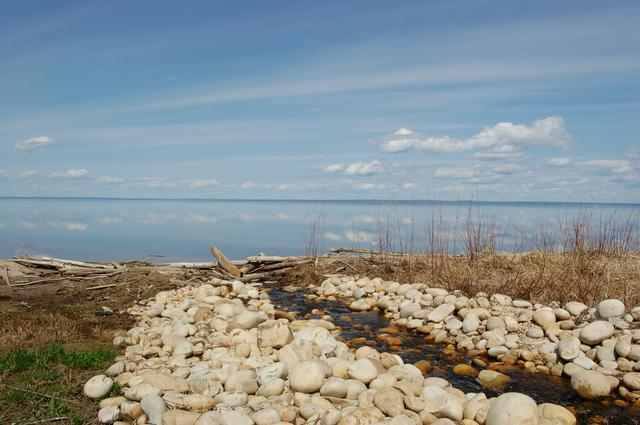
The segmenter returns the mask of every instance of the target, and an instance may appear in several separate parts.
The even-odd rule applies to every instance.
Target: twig
[[[13,422],[12,425],[32,425],[44,423],[55,422],[69,419],[69,417],[65,416],[59,416],[61,417],[57,417],[40,420],[35,421],[16,423],[18,422]]]
[[[90,287],[84,288],[87,290],[97,290],[102,289],[115,287],[117,285],[115,284],[104,284],[106,285],[101,285]]]
[[[34,395],[51,399],[54,399],[71,403],[79,405],[83,405],[84,404],[77,401],[68,399],[67,399],[60,397],[50,395],[28,390],[10,385],[6,384],[0,384],[2,386],[13,390],[22,392]]]

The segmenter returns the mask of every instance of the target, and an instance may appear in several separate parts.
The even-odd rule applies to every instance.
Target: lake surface
[[[626,223],[631,218],[634,228],[634,239],[637,244],[637,221],[640,214],[640,204],[579,204],[545,203],[407,201],[322,201],[166,200],[0,198],[0,258],[6,258],[18,255],[51,256],[84,260],[124,261],[145,259],[157,255],[156,261],[210,261],[209,245],[216,244],[230,258],[242,258],[262,252],[272,255],[301,255],[309,253],[321,253],[332,247],[377,248],[381,243],[385,248],[400,251],[427,251],[434,249],[461,252],[466,249],[469,232],[494,240],[497,249],[507,251],[527,250],[540,245],[543,240],[561,246],[562,232],[566,232],[577,217],[588,218],[592,231],[597,232],[600,223]],[[542,228],[546,237],[539,237]]]

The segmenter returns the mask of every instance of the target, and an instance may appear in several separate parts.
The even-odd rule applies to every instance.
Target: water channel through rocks
[[[354,312],[341,302],[325,300],[318,301],[305,298],[306,290],[284,291],[275,281],[264,285],[269,288],[269,295],[272,301],[278,308],[297,313],[301,318],[312,314],[312,310],[317,309],[331,316],[334,324],[342,329],[341,337],[348,341],[357,338],[364,342],[352,346],[368,345],[381,351],[392,352],[400,355],[405,362],[414,363],[420,360],[426,360],[432,365],[428,376],[437,376],[446,379],[455,387],[465,392],[483,392],[489,397],[497,396],[502,393],[511,391],[524,393],[533,398],[538,404],[547,402],[562,405],[574,411],[580,425],[602,424],[611,425],[633,425],[640,424],[640,408],[629,406],[613,406],[613,398],[602,400],[586,401],[577,396],[568,379],[541,374],[529,373],[516,367],[500,371],[507,374],[512,378],[508,384],[497,391],[485,388],[473,377],[455,375],[452,370],[455,365],[463,363],[470,363],[471,359],[463,353],[443,354],[444,345],[431,342],[416,332],[405,329],[398,329],[397,335],[402,338],[402,346],[390,346],[378,339],[379,330],[390,327],[391,323],[382,315],[375,312]]]

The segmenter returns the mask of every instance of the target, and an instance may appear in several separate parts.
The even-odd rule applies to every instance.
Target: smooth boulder
[[[505,393],[496,398],[490,405],[485,424],[488,425],[538,425],[538,407],[533,399],[521,393]]]

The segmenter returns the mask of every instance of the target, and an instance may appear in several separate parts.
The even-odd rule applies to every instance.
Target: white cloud
[[[588,167],[609,169],[613,172],[618,173],[624,173],[633,171],[633,167],[630,161],[626,160],[611,160],[604,159],[600,160],[590,160],[582,161],[580,164]]]
[[[557,167],[561,167],[567,165],[571,162],[571,159],[566,157],[554,157],[549,159],[548,163],[553,166]]]
[[[346,238],[351,242],[356,243],[368,243],[372,245],[375,245],[377,241],[377,236],[371,232],[349,230],[344,233]]]
[[[106,176],[100,176],[95,179],[95,183],[96,182],[100,184],[112,185],[124,183],[124,179],[118,177]]]
[[[386,185],[377,183],[357,182],[351,182],[351,186],[353,189],[360,190],[377,190],[384,189]]]
[[[218,221],[217,217],[204,215],[202,214],[191,213],[186,215],[183,219],[183,221],[193,223],[200,223],[213,224],[217,222]]]
[[[332,232],[325,232],[324,235],[325,238],[329,240],[336,241],[344,240],[342,239],[344,238],[340,235],[336,233]]]
[[[473,178],[476,174],[473,169],[465,168],[438,168],[435,172],[435,177],[440,178]]]
[[[413,149],[438,153],[458,153],[472,150],[496,148],[507,146],[504,151],[498,150],[492,151],[499,154],[513,152],[515,146],[540,145],[559,147],[565,147],[571,142],[571,137],[566,130],[563,117],[552,116],[537,120],[530,126],[515,124],[508,122],[501,122],[474,135],[469,138],[463,139],[446,136],[407,137],[403,134],[395,133],[380,145],[381,150],[388,153],[395,153],[404,152]]]
[[[394,133],[394,135],[401,136],[405,136],[415,134],[412,130],[408,129],[403,127],[404,128],[401,128]]]
[[[117,224],[123,222],[123,218],[121,217],[103,216],[105,217],[97,217],[95,220],[99,223],[104,225]]]
[[[522,168],[521,167],[514,164],[504,164],[500,165],[497,165],[491,168],[491,172],[501,175],[512,175],[517,171]]]
[[[345,169],[345,174],[353,176],[365,176],[377,174],[381,172],[382,168],[381,164],[378,160],[374,160],[367,163],[353,163],[348,165]]]
[[[143,177],[141,180],[141,184],[147,187],[152,188],[174,188],[178,186],[177,182],[161,177]]]
[[[186,183],[187,187],[192,188],[202,188],[213,187],[218,185],[218,181],[214,179],[202,179],[198,180],[191,180]]]
[[[332,174],[340,171],[344,168],[342,164],[331,164],[323,168],[323,172],[330,174]]]
[[[20,172],[17,176],[20,178],[29,178],[34,177],[40,174],[40,171],[38,170],[25,170],[27,171]]]
[[[61,222],[49,222],[48,224],[54,227],[63,227],[67,229],[67,230],[76,231],[85,231],[90,227],[86,224],[82,222],[68,221],[63,221]]]
[[[256,187],[257,185],[251,181],[245,181],[238,187],[241,189],[252,189]]]
[[[30,152],[43,147],[53,144],[54,140],[47,136],[36,136],[16,143],[15,146],[16,149],[21,152]]]
[[[55,173],[50,174],[51,177],[56,178],[72,178],[70,179],[79,178],[83,178],[88,176],[89,174],[88,170],[87,170],[83,168],[81,169],[70,169],[65,172],[61,173],[53,172]]]
[[[417,188],[417,184],[412,182],[406,182],[402,184],[402,188],[406,190],[411,190]]]
[[[404,137],[400,138],[394,138],[383,143],[380,147],[381,150],[387,153],[398,153],[405,152],[413,148],[421,140],[416,138],[409,138]],[[397,131],[393,136],[397,135]]]

